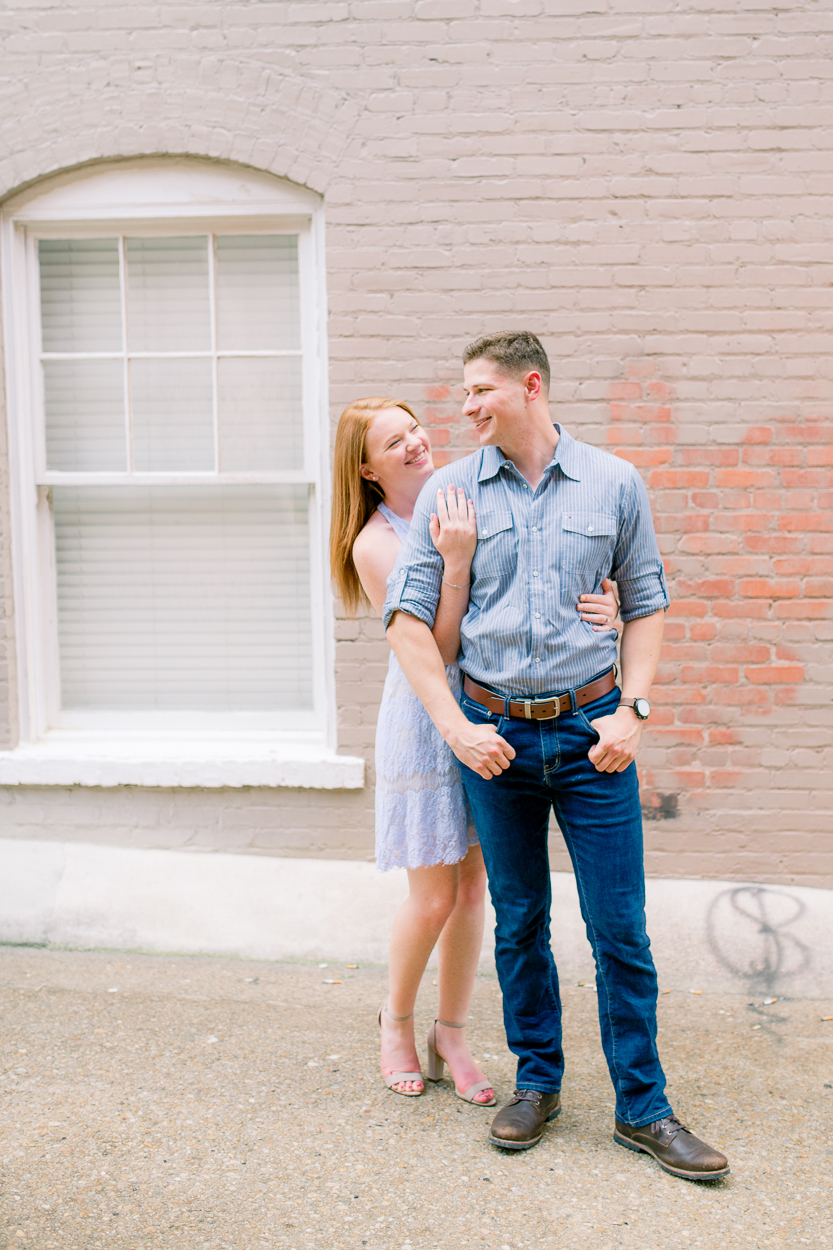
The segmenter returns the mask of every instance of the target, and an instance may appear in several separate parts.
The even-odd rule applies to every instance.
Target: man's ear
[[[537,399],[542,394],[542,379],[541,374],[537,371],[533,370],[524,377],[524,388],[527,400],[531,402]]]

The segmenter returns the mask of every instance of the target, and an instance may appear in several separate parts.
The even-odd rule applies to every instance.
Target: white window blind
[[[306,487],[53,487],[62,704],[75,709],[146,709],[224,711],[287,710],[312,707],[309,578],[308,492]]]
[[[63,709],[114,711],[288,711],[313,707],[309,484],[258,481],[258,476],[302,470],[305,459],[298,237],[292,234],[166,236],[39,239],[44,460],[52,497],[61,700]],[[74,479],[77,474],[101,475],[101,482]],[[246,474],[245,484],[225,480],[228,474]],[[202,475],[198,482],[182,482],[183,475]]]

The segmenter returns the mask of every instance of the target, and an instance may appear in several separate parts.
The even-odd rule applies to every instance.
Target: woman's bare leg
[[[459,866],[459,880],[455,906],[443,928],[439,940],[439,1019],[453,1023],[466,1023],[482,944],[484,923],[486,874],[480,846],[473,846]],[[452,1072],[457,1087],[462,1093],[473,1084],[487,1078],[471,1056],[464,1029],[446,1027],[438,1023],[436,1031],[437,1045]],[[491,1102],[493,1091],[485,1090],[474,1097],[476,1101]]]
[[[420,982],[430,955],[445,925],[455,908],[460,867],[456,864],[408,869],[409,895],[396,914],[392,928],[389,958],[389,991],[386,1010],[382,1014],[381,1065],[383,1074],[388,1076],[395,1071],[417,1071],[419,1066],[414,1037],[413,1011]],[[422,1089],[422,1083],[404,1082],[395,1088]],[[398,1021],[392,1017],[409,1017]]]

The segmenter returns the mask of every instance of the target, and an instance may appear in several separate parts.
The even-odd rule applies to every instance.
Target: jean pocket
[[[613,690],[586,705],[589,715],[581,708],[577,708],[577,715],[590,733],[598,741],[600,736],[591,723],[591,718],[595,720],[613,714],[617,709],[621,695],[619,688],[615,686]]]
[[[475,723],[492,723],[497,719],[496,715],[483,705],[471,699],[464,695],[460,701],[460,705],[461,709],[468,720]]]

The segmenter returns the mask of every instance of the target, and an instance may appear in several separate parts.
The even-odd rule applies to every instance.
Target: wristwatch
[[[651,706],[648,700],[640,697],[634,698],[621,698],[619,706],[631,708],[639,720],[644,721],[648,719],[651,710]]]

